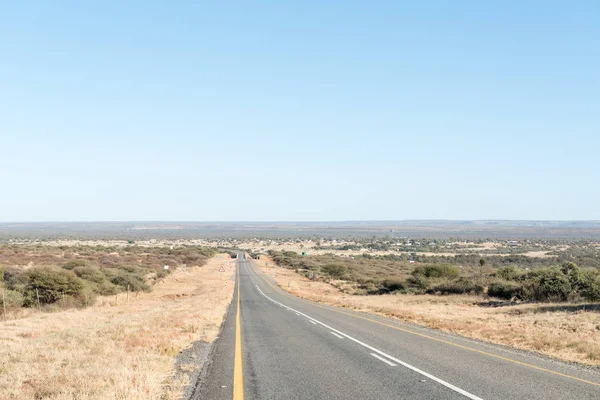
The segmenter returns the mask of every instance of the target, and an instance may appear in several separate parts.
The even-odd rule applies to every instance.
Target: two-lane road
[[[193,399],[436,399],[600,399],[600,373],[593,371],[426,329],[375,316],[309,302],[290,295],[275,286],[251,261],[240,255],[237,262],[237,291],[227,316],[222,333],[215,346],[212,364],[208,367],[206,379],[194,394]]]

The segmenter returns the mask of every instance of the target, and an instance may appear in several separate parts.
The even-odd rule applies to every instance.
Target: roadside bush
[[[368,295],[377,294],[381,294],[381,288],[377,285],[371,280],[364,280],[358,284],[358,292],[355,294],[370,294]]]
[[[99,268],[88,266],[79,266],[72,269],[72,271],[80,278],[92,282],[97,283],[101,283],[106,281],[106,277]]]
[[[28,280],[26,274],[21,270],[14,268],[5,268],[4,273],[4,284],[7,289],[15,290],[23,293]]]
[[[597,270],[588,269],[584,269],[579,271],[577,285],[580,292],[581,297],[588,301],[595,302],[600,302],[600,275]]]
[[[139,275],[144,275],[148,273],[148,270],[144,268],[138,266],[134,266],[126,265],[124,266],[120,266],[119,265],[118,270],[127,272],[128,273]],[[169,265],[171,269],[175,269],[176,267],[177,262],[172,260],[171,261],[165,262],[164,261],[164,265]]]
[[[452,265],[442,264],[431,264],[427,265],[419,266],[413,270],[411,274],[415,277],[420,275],[428,278],[439,279],[437,278],[451,279],[455,279],[459,277],[459,272],[458,268]]]
[[[120,271],[118,274],[111,278],[111,283],[118,286],[123,290],[127,290],[129,288],[130,291],[149,291],[150,287],[146,284],[143,278],[137,275],[123,271]]]
[[[321,267],[321,271],[325,274],[331,277],[336,278],[340,278],[347,274],[348,270],[349,269],[345,266],[340,264],[328,264]]]
[[[539,295],[538,299],[542,300],[559,301],[566,301],[571,291],[571,285],[568,278],[559,268],[551,267],[542,274],[540,278],[538,293]]]
[[[488,288],[488,295],[494,297],[509,300],[516,297],[521,298],[523,294],[523,289],[522,285],[514,282],[504,281],[497,281],[491,283]]]
[[[77,267],[83,267],[87,265],[86,261],[84,260],[72,260],[63,265],[63,268],[68,270],[72,270]]]
[[[380,294],[389,293],[398,291],[402,291],[406,289],[406,287],[405,283],[398,280],[387,279],[382,282],[379,290]]]
[[[120,292],[120,288],[111,282],[107,280],[105,280],[105,281],[96,285],[95,284],[94,291],[98,294],[103,296],[107,296],[114,295]]]
[[[439,293],[444,295],[455,294],[479,294],[483,293],[484,289],[482,286],[469,281],[465,278],[461,278],[453,281],[447,281],[436,285],[429,289],[427,293]]]
[[[523,274],[523,272],[516,267],[514,266],[506,266],[508,267],[503,267],[499,269],[496,273],[496,276],[504,280],[509,281],[515,281],[519,279]]]
[[[166,270],[162,269],[164,270],[159,270],[156,275],[157,280],[158,279],[161,279],[167,276],[168,274],[168,270]]]
[[[428,289],[430,285],[429,281],[425,276],[416,274],[418,275],[414,275],[407,278],[407,283],[412,287],[423,291]]]
[[[84,286],[84,282],[71,271],[47,267],[38,267],[26,272],[27,284],[24,291],[24,305],[30,307],[36,305],[38,293],[39,295],[39,300],[41,304],[52,304],[62,299],[66,296],[78,297],[83,294]]]
[[[24,299],[22,293],[16,290],[4,289],[4,296],[5,304],[2,299],[4,298],[0,297],[0,307],[6,306],[6,308],[17,308],[22,306]]]
[[[548,268],[531,271],[522,277],[523,285],[523,299],[527,300],[548,301],[567,301],[572,293],[572,287],[568,276],[564,274],[560,267],[551,267]]]

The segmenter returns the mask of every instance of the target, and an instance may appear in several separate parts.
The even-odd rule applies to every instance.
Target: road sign
[[[219,272],[225,272],[225,270],[224,266],[221,266],[219,270]]]

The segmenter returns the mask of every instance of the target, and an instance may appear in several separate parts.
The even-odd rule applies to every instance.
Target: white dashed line
[[[338,334],[334,332],[330,332],[331,334],[341,339],[343,339],[343,336],[341,336]]]
[[[364,347],[379,355],[384,357],[392,361],[424,376],[472,400],[484,400],[479,397],[472,394],[445,381],[415,367],[388,354],[346,334],[319,321],[297,310],[291,308],[269,297],[260,289],[258,285],[255,285],[260,294],[275,304],[281,305],[288,309],[297,313],[332,331]]]
[[[389,365],[393,367],[397,366],[397,365],[388,360],[387,360],[384,358],[375,353],[370,353],[372,356]]]

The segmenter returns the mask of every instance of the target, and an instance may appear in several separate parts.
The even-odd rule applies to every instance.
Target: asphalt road
[[[292,296],[275,286],[252,261],[239,257],[237,292],[231,305],[221,334],[216,343],[206,377],[192,398],[209,400],[230,399],[465,399],[600,399],[600,373],[568,364],[402,323],[389,319],[310,302]],[[234,385],[237,331],[242,339],[238,344],[238,383]],[[235,327],[239,314],[239,328]]]

